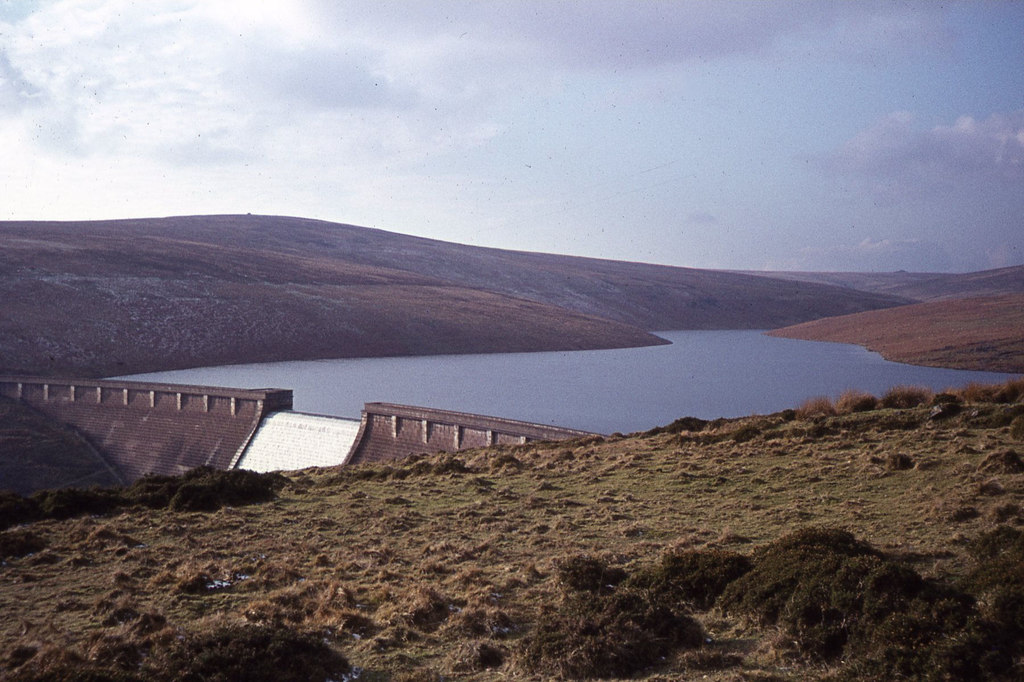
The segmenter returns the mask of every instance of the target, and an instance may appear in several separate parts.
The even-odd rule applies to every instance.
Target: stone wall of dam
[[[398,460],[416,454],[457,451],[495,445],[578,438],[594,434],[588,432],[489,416],[386,403],[366,403],[360,420],[305,414],[292,411],[292,391],[284,389],[236,389],[123,381],[0,376],[0,395],[24,403],[39,412],[80,432],[125,484],[147,475],[177,475],[201,465],[221,469],[243,468],[260,472]]]
[[[292,407],[292,391],[276,389],[245,390],[119,381],[64,379],[29,377],[0,377],[0,394],[23,402],[49,417],[73,427],[87,439],[129,483],[147,474],[176,475],[202,465],[223,469],[233,468],[241,457],[250,439],[266,415]]]
[[[590,432],[508,419],[428,408],[382,403],[367,403],[363,409],[360,431],[347,463],[378,462],[395,460],[415,454],[430,454],[443,451],[448,452],[506,444],[523,444],[531,441],[571,439],[594,435]]]

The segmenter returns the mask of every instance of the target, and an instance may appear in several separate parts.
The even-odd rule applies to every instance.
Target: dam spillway
[[[80,433],[126,484],[148,475],[178,475],[201,465],[219,469],[243,468],[260,472],[397,460],[409,456],[542,440],[558,440],[594,435],[589,432],[482,415],[386,403],[366,403],[359,420],[292,412],[293,398],[291,389],[239,389],[111,380],[68,379],[22,376],[0,377],[0,396],[18,401]]]
[[[300,413],[283,411],[266,416],[248,444],[237,464],[238,468],[261,472],[302,469],[317,466],[334,466],[344,463],[359,434],[360,420],[304,414]]]

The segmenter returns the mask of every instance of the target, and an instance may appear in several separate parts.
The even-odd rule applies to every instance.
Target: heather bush
[[[23,497],[12,492],[0,491],[0,529],[5,529],[17,525],[37,520],[41,515],[38,503],[35,499]]]
[[[101,515],[109,513],[120,506],[121,498],[117,491],[97,488],[91,489],[66,488],[62,489],[42,491],[33,495],[32,499],[37,503],[42,517],[53,519],[65,519],[81,515]]]
[[[664,554],[656,564],[640,569],[628,581],[629,586],[648,590],[660,602],[673,605],[691,605],[698,610],[708,610],[728,585],[751,569],[751,562],[746,556],[725,550],[709,549]]]
[[[648,431],[646,435],[656,435],[666,433],[675,434],[683,432],[699,432],[705,430],[709,423],[707,420],[689,416],[680,418],[665,426],[657,427]]]
[[[1008,526],[1001,526],[978,537],[969,547],[976,566],[964,581],[964,586],[975,594],[983,598],[988,607],[988,615],[1008,631],[1019,638],[1024,636],[1024,531]]]
[[[610,567],[604,559],[588,555],[577,555],[556,561],[556,575],[560,586],[567,591],[598,593],[611,591],[627,578],[627,573],[619,567]]]
[[[346,678],[351,668],[345,657],[330,647],[319,634],[307,633],[281,626],[227,625],[209,631],[187,636],[176,645],[158,653],[146,663],[153,680],[191,680],[207,682],[234,682],[240,680],[251,682],[324,682]]]
[[[788,535],[754,553],[752,570],[728,586],[719,601],[725,611],[746,614],[764,625],[778,624],[808,659],[826,661],[847,660],[842,677],[882,679],[890,678],[933,679],[984,679],[1006,674],[1013,664],[1013,653],[1000,629],[982,619],[970,594],[927,581],[913,570],[892,561],[848,533],[829,529],[811,529]]]
[[[525,639],[519,655],[519,665],[528,671],[546,677],[577,679],[611,677],[627,677],[656,665],[674,651],[697,647],[702,643],[703,633],[701,626],[691,617],[664,605],[647,591],[623,586],[610,593],[597,594],[576,592],[567,595],[561,604],[545,612]]]

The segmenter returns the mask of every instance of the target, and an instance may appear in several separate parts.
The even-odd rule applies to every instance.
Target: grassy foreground
[[[786,413],[710,422],[687,418],[651,433],[490,449],[412,459],[395,465],[320,469],[267,478],[258,497],[238,497],[229,476],[205,475],[98,495],[103,514],[69,517],[67,501],[44,495],[0,502],[0,679],[384,680],[604,678],[746,680],[849,679],[1019,679],[1024,671],[1024,381],[997,388],[973,387],[953,395],[901,389],[881,398],[854,394],[815,400]],[[88,491],[75,503],[91,509]]]

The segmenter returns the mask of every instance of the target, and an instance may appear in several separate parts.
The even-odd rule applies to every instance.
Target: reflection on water
[[[293,389],[297,411],[357,418],[364,402],[381,401],[419,405],[519,419],[608,433],[643,430],[667,423],[681,416],[708,418],[763,414],[797,406],[806,398],[818,395],[836,396],[849,387],[879,395],[895,384],[923,385],[938,390],[975,381],[1000,382],[1013,375],[920,367],[890,362],[858,346],[768,337],[757,331],[737,331],[684,331],[658,332],[673,345],[617,350],[327,360],[229,366],[137,375],[131,378],[165,382],[249,388],[273,387]]]

